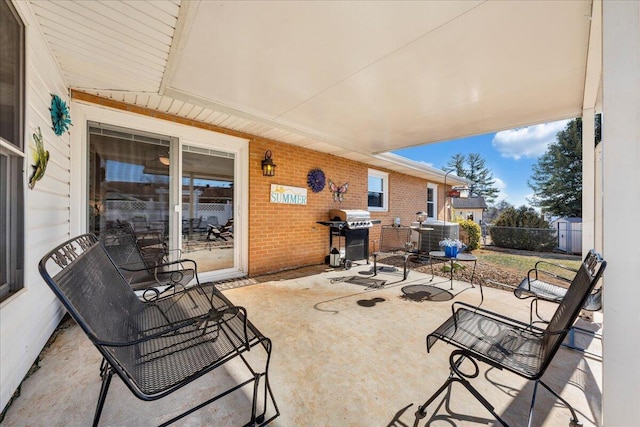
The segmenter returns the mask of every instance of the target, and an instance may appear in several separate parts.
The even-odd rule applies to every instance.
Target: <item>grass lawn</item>
[[[572,269],[577,269],[581,262],[581,256],[553,253],[534,252],[491,247],[485,247],[481,249],[473,251],[473,255],[478,256],[478,265],[482,265],[485,278],[492,281],[513,285],[518,283],[538,261],[547,261],[555,264],[559,264]],[[542,268],[553,273],[558,274],[569,278],[573,278],[573,273],[551,266],[546,265]]]

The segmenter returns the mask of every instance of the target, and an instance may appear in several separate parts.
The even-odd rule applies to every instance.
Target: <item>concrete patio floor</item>
[[[372,288],[343,281],[349,277],[367,278],[362,273],[371,267],[362,265],[347,271],[337,270],[295,279],[266,282],[225,290],[224,294],[234,303],[245,307],[253,324],[273,342],[270,381],[281,414],[270,426],[414,426],[416,410],[448,377],[448,359],[453,347],[440,341],[428,355],[424,338],[451,314],[450,307],[453,300],[477,304],[480,300],[479,289],[463,282],[454,282],[454,289],[449,292],[449,280],[437,276],[431,283],[431,276],[412,271],[406,281],[401,281],[401,274],[380,273],[376,278],[386,280],[384,288]],[[71,322],[41,355],[40,368],[23,382],[20,395],[7,411],[3,426],[83,426],[91,424],[100,387],[99,368],[101,357],[76,324]],[[236,375],[232,367],[222,367],[161,401],[143,402],[134,397],[118,378],[114,377],[101,419],[101,425],[156,425],[212,394],[211,389],[221,381],[228,381]],[[601,361],[562,347],[544,377],[545,381],[574,406],[584,426],[599,426],[601,417]],[[480,364],[480,376],[472,382],[511,426],[525,425],[534,384],[514,375]],[[459,384],[451,388],[450,413],[441,395],[428,409],[428,416],[416,425],[445,426],[498,425],[487,411]],[[238,412],[246,415],[249,389],[241,389],[180,421],[179,426],[239,426],[249,419],[236,416]],[[524,321],[528,321],[528,302],[516,299],[510,292],[484,287],[484,307]],[[537,426],[560,426],[569,424],[570,412],[543,389],[539,389],[533,423]],[[427,300],[416,302],[403,297],[402,287],[418,284],[440,287],[443,301]],[[581,321],[581,327],[601,328],[601,318],[596,317],[596,323]],[[599,353],[599,341],[579,343]],[[546,315],[552,312],[553,304],[541,304]]]

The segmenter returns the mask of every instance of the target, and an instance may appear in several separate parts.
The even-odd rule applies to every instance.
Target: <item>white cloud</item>
[[[493,147],[500,153],[502,157],[518,159],[522,157],[536,158],[545,153],[548,145],[556,140],[556,134],[560,131],[564,129],[569,120],[564,120],[555,122],[498,132],[494,137],[492,141]]]
[[[432,162],[428,162],[421,160],[417,162],[420,163],[430,167],[435,167],[433,163]]]
[[[494,185],[499,191],[496,198],[496,201],[508,199],[509,195],[506,190],[507,186],[507,185],[503,180],[499,178],[494,176],[493,178],[495,182]]]

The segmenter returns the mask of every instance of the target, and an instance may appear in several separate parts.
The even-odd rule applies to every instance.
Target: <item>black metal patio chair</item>
[[[406,226],[398,225],[382,225],[378,249],[373,254],[373,276],[377,275],[378,271],[387,272],[392,272],[396,271],[395,267],[377,267],[378,258],[382,255],[396,255],[402,252],[403,262],[403,280],[406,280],[408,275],[408,259],[411,254],[411,228]]]
[[[530,307],[530,323],[534,323],[533,314],[542,322],[547,322],[539,313],[538,308],[539,301],[546,301],[556,303],[560,303],[565,296],[568,287],[577,273],[577,270],[557,263],[553,263],[545,260],[542,260],[535,263],[534,267],[528,271],[527,275],[514,290],[514,295],[520,299],[532,299]],[[592,311],[599,311],[602,307],[603,286],[599,286],[589,296],[583,307],[583,310]]]
[[[545,329],[461,302],[455,302],[452,306],[452,316],[426,338],[428,352],[439,339],[456,347],[449,357],[450,375],[443,385],[420,407],[416,414],[416,420],[426,417],[426,408],[445,390],[455,382],[462,384],[504,427],[508,425],[495,411],[493,407],[468,380],[479,376],[478,360],[498,369],[504,369],[517,375],[535,382],[527,425],[531,425],[538,385],[542,386],[568,407],[572,414],[571,425],[579,425],[576,413],[569,403],[542,381],[542,377],[557,352],[607,265],[596,252],[590,251],[583,261],[565,295]],[[474,367],[471,373],[461,371],[460,366],[467,359]]]
[[[138,298],[94,234],[85,234],[72,239],[58,246],[43,257],[39,264],[39,270],[42,277],[103,357],[100,369],[102,384],[93,421],[94,426],[98,425],[113,375],[117,375],[135,396],[146,401],[161,399],[232,360],[242,360],[242,371],[234,369],[233,374],[226,374],[221,369],[225,385],[231,377],[234,384],[221,391],[217,382],[214,386],[217,394],[167,421],[164,425],[174,422],[239,389],[253,385],[251,402],[241,416],[248,421],[246,425],[265,425],[278,416],[279,412],[269,385],[268,373],[272,344],[248,319],[244,308],[235,306],[212,285],[209,293],[198,287],[151,302],[143,302]],[[250,361],[245,357],[245,353],[254,348],[265,350],[254,354]],[[197,305],[189,303],[181,296],[188,292]]]
[[[533,316],[535,312],[537,318],[536,322],[548,323],[538,312],[539,301],[545,301],[558,304],[562,301],[573,278],[578,270],[556,263],[542,260],[535,263],[534,267],[528,271],[527,275],[514,290],[514,295],[520,299],[532,299],[530,306],[530,324],[534,323]],[[577,345],[575,338],[577,333],[597,339],[603,339],[600,333],[573,325],[568,335],[568,339],[563,346],[597,357],[601,357],[601,355],[591,352]],[[581,310],[592,312],[601,310],[603,301],[603,287],[599,286],[591,292]]]
[[[154,264],[160,263],[168,261],[169,252],[163,229],[140,228],[136,229],[130,222],[117,220],[112,229],[121,229],[122,232],[134,235],[138,246],[147,263]]]
[[[143,291],[142,297],[146,300],[156,299],[162,296],[183,290],[195,279],[195,284],[200,285],[197,270],[197,265],[195,261],[190,259],[180,259],[172,261],[164,262],[162,258],[158,260],[150,260],[145,256],[138,244],[136,236],[126,227],[119,227],[100,233],[100,240],[127,282],[135,291]]]

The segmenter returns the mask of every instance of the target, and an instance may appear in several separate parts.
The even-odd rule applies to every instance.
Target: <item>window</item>
[[[437,218],[437,186],[434,184],[427,184],[427,210],[428,218]]]
[[[388,211],[388,174],[380,171],[369,169],[368,172],[368,207],[370,211]]]
[[[23,144],[24,88],[24,26],[17,13],[10,3],[5,0],[0,0],[0,74],[0,301],[23,287],[24,253],[24,174],[23,170],[24,160]]]

